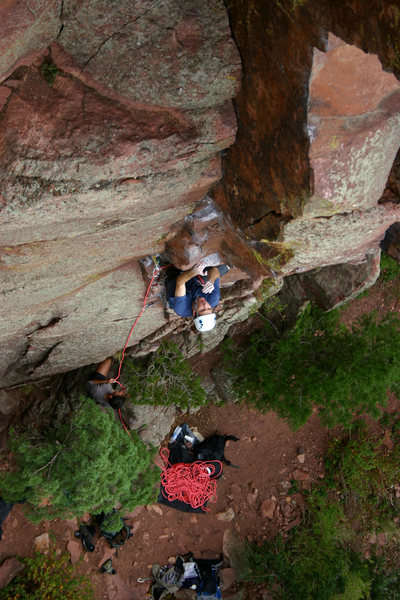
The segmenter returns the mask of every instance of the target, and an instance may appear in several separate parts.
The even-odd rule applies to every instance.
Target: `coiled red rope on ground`
[[[210,510],[205,505],[207,501],[215,503],[217,499],[216,488],[217,490],[217,481],[212,477],[215,477],[216,468],[215,463],[219,463],[222,470],[222,463],[219,461],[208,462],[202,461],[198,461],[191,463],[177,463],[170,466],[169,459],[169,452],[167,448],[161,448],[160,455],[164,463],[164,468],[161,476],[162,492],[165,498],[169,501],[179,500],[188,504],[194,508],[200,508],[205,512]]]

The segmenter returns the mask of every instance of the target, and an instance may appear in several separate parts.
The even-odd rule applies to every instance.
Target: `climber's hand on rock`
[[[211,293],[214,289],[214,285],[212,281],[207,281],[204,285],[202,289],[203,293],[207,293],[205,294]]]
[[[203,275],[205,274],[204,271],[207,265],[205,260],[204,260],[197,263],[192,267],[192,271],[194,275]]]

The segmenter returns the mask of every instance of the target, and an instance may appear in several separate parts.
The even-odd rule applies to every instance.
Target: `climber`
[[[201,261],[193,266],[190,270],[184,271],[167,278],[166,285],[168,301],[171,308],[179,315],[185,317],[194,317],[194,323],[198,331],[205,332],[213,329],[216,323],[216,314],[211,310],[218,304],[220,297],[219,278],[226,274],[229,268],[225,265],[206,267],[205,261]]]
[[[115,391],[112,385],[116,380],[112,378],[107,378],[109,372],[112,364],[112,358],[107,358],[100,363],[99,363],[95,371],[91,373],[90,377],[85,386],[91,397],[100,405],[108,407],[110,406],[114,409],[119,409],[124,405],[126,392],[124,389],[122,390]]]

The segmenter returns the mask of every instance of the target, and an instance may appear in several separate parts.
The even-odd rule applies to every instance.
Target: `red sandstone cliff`
[[[3,386],[67,370],[101,359],[121,348],[142,302],[145,287],[138,261],[142,256],[165,250],[182,269],[211,252],[235,266],[234,279],[241,279],[231,294],[247,298],[239,307],[224,303],[212,344],[221,339],[236,318],[246,318],[252,282],[276,275],[276,288],[284,275],[345,263],[360,266],[365,286],[378,275],[378,244],[389,226],[400,219],[400,209],[396,203],[379,204],[399,145],[400,121],[400,56],[395,42],[400,10],[399,2],[330,1],[259,0],[214,0],[56,1],[8,0],[0,7],[0,204],[1,284],[0,366]],[[183,324],[179,319],[165,314],[161,303],[155,302],[139,322],[132,345],[145,338],[157,338]]]

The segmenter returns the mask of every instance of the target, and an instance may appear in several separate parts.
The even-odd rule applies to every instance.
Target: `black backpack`
[[[228,440],[237,441],[240,439],[232,435],[223,435],[215,434],[204,439],[204,441],[199,443],[194,446],[194,452],[196,460],[205,461],[215,461],[217,460],[225,463],[235,468],[239,468],[224,457],[224,453],[225,449],[225,445]]]

